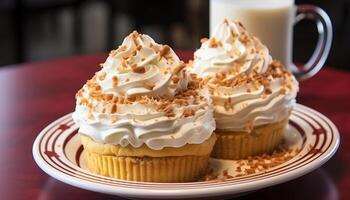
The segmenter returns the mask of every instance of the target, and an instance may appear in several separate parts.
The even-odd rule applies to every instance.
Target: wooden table
[[[1,132],[0,139],[0,199],[37,199],[41,200],[52,199],[82,199],[86,200],[93,199],[119,199],[113,197],[76,188],[60,182],[50,177],[38,168],[33,159],[31,148],[37,134],[48,124],[59,117],[74,110],[75,102],[74,96],[76,92],[99,68],[99,64],[105,60],[106,54],[101,55],[81,56],[42,62],[29,63],[5,67],[0,69],[0,128]],[[252,193],[241,198],[248,199],[350,199],[350,72],[336,70],[327,67],[311,79],[301,83],[298,102],[313,108],[328,116],[338,127],[341,135],[341,145],[335,156],[322,167],[309,174],[295,180]],[[191,52],[180,52],[179,55],[186,61],[191,57]]]

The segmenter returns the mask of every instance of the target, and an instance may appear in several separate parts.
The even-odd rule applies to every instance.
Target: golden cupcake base
[[[178,148],[166,147],[160,150],[154,150],[144,145],[138,148],[135,148],[130,145],[123,147],[119,145],[106,144],[95,141],[85,135],[81,134],[80,138],[83,146],[84,146],[84,157],[87,165],[87,169],[92,172],[100,175],[112,177],[118,179],[133,181],[154,182],[186,182],[195,181],[201,178],[207,170],[209,157],[216,140],[215,134],[200,144],[188,144]]]
[[[281,121],[282,122],[266,125],[260,126],[255,128],[250,132],[221,132],[215,131],[217,138],[216,143],[211,154],[212,157],[223,159],[234,159],[232,160],[240,159],[244,159],[253,156],[271,152],[282,142],[283,138],[284,129],[288,123],[288,119]]]
[[[132,181],[155,182],[188,182],[197,180],[203,176],[207,169],[209,156],[188,156],[166,157],[144,157],[140,158],[136,157],[127,157],[107,156],[94,153],[87,153],[85,155],[88,169],[92,172],[100,175],[112,177],[114,178]]]

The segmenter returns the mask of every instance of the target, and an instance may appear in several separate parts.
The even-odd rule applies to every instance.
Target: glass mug
[[[248,31],[260,38],[263,43],[267,45],[273,58],[280,60],[284,64],[294,73],[298,80],[304,80],[309,78],[316,74],[323,66],[328,56],[332,41],[332,25],[329,17],[321,8],[311,5],[294,5],[294,0],[210,0],[210,33],[211,35],[216,25],[224,19],[237,20],[241,21]],[[319,35],[316,47],[312,55],[305,65],[301,68],[296,67],[292,62],[293,34],[293,25],[304,19],[310,19],[316,22]]]

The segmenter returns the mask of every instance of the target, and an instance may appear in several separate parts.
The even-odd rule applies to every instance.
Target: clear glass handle
[[[302,68],[297,68],[295,65],[292,70],[298,80],[301,81],[309,78],[315,75],[323,66],[329,54],[332,42],[332,26],[331,21],[329,17],[324,10],[316,6],[310,5],[298,5],[297,10],[296,23],[302,20],[306,19],[313,20],[316,22],[319,35],[317,44],[315,50],[310,58],[307,62]]]

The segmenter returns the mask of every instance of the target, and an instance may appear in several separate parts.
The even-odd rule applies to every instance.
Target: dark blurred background
[[[147,33],[159,43],[167,43],[175,49],[198,49],[200,38],[208,35],[209,29],[209,0],[176,0],[171,1],[157,0],[140,1],[134,0],[16,0],[0,0],[0,66],[17,63],[41,60],[81,54],[94,54],[108,51],[118,46],[126,35],[135,29],[143,33]],[[350,47],[350,0],[325,0],[321,1],[311,0],[296,0],[296,4],[308,3],[320,6],[329,14],[333,22],[334,38],[330,56],[327,61],[327,65],[350,70]],[[294,44],[294,61],[303,62],[311,55],[317,40],[317,33],[315,24],[305,21],[298,24],[295,29]]]

